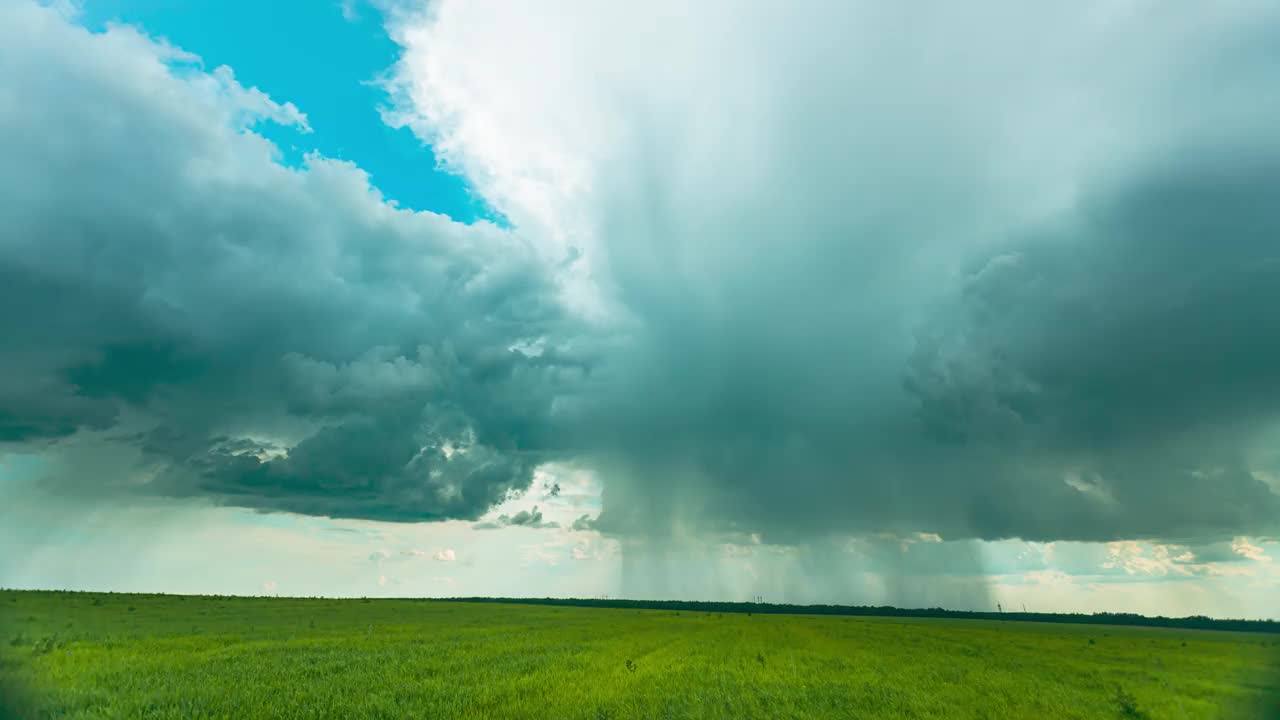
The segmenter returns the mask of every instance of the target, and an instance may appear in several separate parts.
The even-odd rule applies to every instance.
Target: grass
[[[728,614],[391,600],[342,600],[194,597],[0,591],[0,685],[16,718],[640,718],[1280,718],[1275,700],[1280,670],[1280,637],[1268,634],[964,620]]]

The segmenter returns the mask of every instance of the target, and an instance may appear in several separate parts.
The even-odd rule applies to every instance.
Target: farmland
[[[1186,718],[1277,717],[1280,637],[1274,634],[977,620],[779,615],[464,603],[412,600],[249,598],[2,591],[0,595],[0,671],[8,712],[17,717],[122,718],[1094,718]]]

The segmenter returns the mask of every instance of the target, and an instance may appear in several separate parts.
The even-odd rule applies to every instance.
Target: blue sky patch
[[[265,91],[277,102],[290,101],[306,114],[313,133],[302,135],[296,129],[263,122],[254,129],[278,145],[286,164],[299,167],[306,153],[315,150],[328,157],[351,161],[370,174],[373,185],[401,207],[436,212],[467,223],[480,219],[498,221],[499,217],[473,192],[464,178],[438,168],[435,155],[406,129],[394,129],[382,122],[378,109],[386,102],[385,94],[373,81],[396,61],[397,47],[382,28],[378,14],[368,7],[345,13],[340,3],[286,0],[85,0],[80,20],[89,28],[100,31],[108,22],[129,23],[201,57],[207,70],[224,64],[232,68],[239,83]]]

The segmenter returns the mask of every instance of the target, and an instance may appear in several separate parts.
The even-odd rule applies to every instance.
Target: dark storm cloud
[[[512,348],[553,335],[564,322],[542,262],[520,237],[490,225],[462,226],[438,216],[395,209],[383,202],[356,167],[314,156],[298,171],[274,163],[274,148],[242,127],[260,119],[305,124],[299,112],[238,85],[225,68],[206,74],[187,57],[122,27],[95,36],[34,5],[15,4],[3,10],[0,57],[6,101],[0,103],[0,217],[0,332],[7,348],[0,358],[0,439],[40,447],[81,430],[138,448],[149,491],[202,496],[246,507],[324,515],[400,520],[472,517],[530,483],[563,359],[552,348],[536,357]],[[99,492],[103,474],[82,468],[49,481]]]
[[[606,472],[630,481],[609,488],[601,526],[620,532],[641,532],[655,522],[761,530],[772,540],[787,541],[848,528],[935,532],[947,537],[1107,540],[1130,537],[1216,537],[1272,531],[1280,521],[1280,498],[1262,475],[1275,472],[1273,449],[1280,416],[1280,326],[1269,315],[1280,303],[1280,147],[1255,135],[1242,141],[1256,153],[1246,159],[1238,147],[1181,145],[1182,156],[1100,184],[1055,220],[974,257],[970,266],[913,328],[916,338],[893,365],[888,335],[867,346],[879,324],[841,311],[841,302],[855,302],[868,285],[825,286],[811,302],[804,287],[762,273],[750,291],[725,290],[714,324],[687,317],[656,329],[671,338],[649,343],[664,355],[619,415],[627,425],[604,460]],[[668,395],[647,395],[654,386],[668,388]],[[623,401],[603,405],[616,413]]]
[[[1275,469],[1258,452],[1274,446],[1280,391],[1280,327],[1266,318],[1266,308],[1280,307],[1280,147],[1259,142],[1248,148],[1182,146],[1183,159],[1159,164],[1104,189],[1064,225],[992,259],[968,278],[955,315],[945,317],[937,335],[922,342],[907,385],[920,399],[920,418],[934,436],[945,443],[1004,449],[1008,476],[1040,457],[1074,469],[1070,484],[1098,501],[1099,511],[1072,526],[1053,529],[1057,536],[1112,537],[1124,529],[1141,536],[1175,531],[1217,533],[1273,527],[1280,515],[1277,497],[1259,475]]]
[[[1123,528],[1143,536],[1177,529],[1210,533],[1272,526],[1280,515],[1275,495],[1256,472],[1274,469],[1254,462],[1258,447],[1274,445],[1280,387],[1280,327],[1266,318],[1267,309],[1280,304],[1280,148],[1258,145],[1252,158],[1216,148],[1182,148],[1190,159],[1161,164],[1091,200],[1067,226],[995,258],[969,277],[956,316],[947,317],[938,336],[923,342],[907,386],[920,397],[920,418],[939,441],[1004,449],[1013,468],[1037,456],[1079,467],[1073,484],[1112,508],[1073,528],[1083,537],[1113,536]]]
[[[1002,1],[928,10],[882,3],[704,4],[661,3],[645,12],[580,3],[572,25],[532,12],[519,18],[538,28],[524,44],[500,44],[474,4],[457,3],[400,31],[406,55],[395,81],[403,123],[439,143],[519,225],[576,223],[606,299],[622,307],[624,344],[596,368],[574,406],[581,440],[605,483],[602,531],[671,538],[703,531],[762,532],[767,542],[801,542],[833,533],[934,532],[948,538],[1106,539],[1266,532],[1280,521],[1274,448],[1280,423],[1280,328],[1267,314],[1278,305],[1277,221],[1280,14],[1264,3],[1190,5],[1099,1],[1036,7]],[[536,146],[545,164],[510,158],[510,138]]]

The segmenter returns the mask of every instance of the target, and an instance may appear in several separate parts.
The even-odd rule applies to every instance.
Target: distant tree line
[[[950,610],[941,608],[901,608],[886,606],[806,605],[740,602],[665,601],[614,599],[465,597],[447,599],[454,602],[495,603],[628,609],[659,610],[717,613],[741,613],[932,618],[1041,622],[1075,624],[1137,626],[1266,633],[1280,633],[1280,622],[1272,620],[1220,619],[1204,616],[1172,617],[1103,612],[1090,614],[1076,613],[994,612]]]
[[[806,605],[755,602],[729,602],[638,600],[603,598],[517,598],[483,597],[429,598],[382,598],[292,597],[293,600],[356,601],[429,601],[512,604],[722,613],[815,615],[937,618],[1152,627],[1280,634],[1280,620],[1218,619],[1200,615],[1183,617],[1148,616],[1130,613],[1059,613],[963,611],[938,608],[901,608],[890,606]],[[227,595],[186,596],[163,593],[128,593],[63,590],[25,590],[0,587],[0,592],[10,593],[14,601],[20,596],[107,597],[186,600],[203,598],[230,601],[244,599],[284,599]]]

